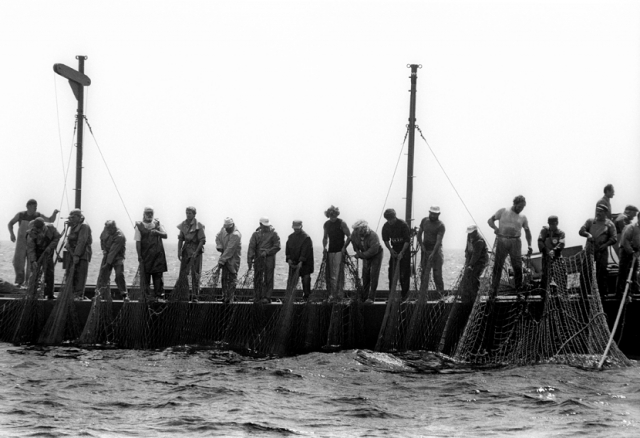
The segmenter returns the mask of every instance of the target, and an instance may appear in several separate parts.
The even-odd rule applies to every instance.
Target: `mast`
[[[412,64],[407,66],[411,68],[411,73],[410,108],[409,123],[408,127],[409,131],[408,159],[407,178],[406,203],[406,211],[405,215],[406,221],[411,229],[412,215],[412,209],[414,160],[415,122],[416,91],[417,75],[417,70],[422,65]]]
[[[83,109],[84,103],[84,87],[91,85],[91,79],[84,74],[84,62],[87,58],[87,56],[80,55],[75,57],[78,61],[78,70],[75,70],[63,64],[53,64],[54,72],[68,79],[70,85],[78,103],[77,110],[77,122],[78,126],[77,137],[76,175],[75,202],[75,208],[81,209],[82,172],[83,144],[83,131],[84,113]]]
[[[78,102],[77,113],[78,128],[77,137],[76,175],[75,208],[80,209],[81,207],[82,181],[82,170],[83,148],[83,135],[84,113],[83,107],[84,105],[84,87],[80,85],[77,97]],[[78,71],[82,74],[84,74],[84,61],[88,58],[85,56],[75,56],[78,61]]]

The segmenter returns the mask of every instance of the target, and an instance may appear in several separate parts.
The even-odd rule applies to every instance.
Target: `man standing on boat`
[[[390,252],[389,269],[388,273],[390,289],[392,284],[396,266],[399,260],[399,280],[401,287],[403,302],[407,299],[410,286],[411,265],[410,248],[410,229],[406,222],[398,218],[394,209],[386,209],[383,217],[387,220],[382,229],[382,238],[385,245]]]
[[[521,247],[521,230],[525,229],[525,235],[528,245],[528,250],[527,255],[531,255],[532,251],[532,237],[526,216],[521,213],[526,205],[526,200],[524,196],[520,195],[515,197],[511,208],[502,208],[489,218],[487,222],[494,231],[497,236],[496,243],[496,248],[492,278],[492,286],[490,298],[495,298],[499,288],[503,265],[507,255],[510,257],[515,279],[515,287],[517,291],[521,290],[523,277]],[[496,220],[499,221],[499,226],[494,225]]]
[[[59,211],[56,208],[50,217],[46,217],[37,211],[37,201],[33,199],[29,199],[26,205],[27,210],[18,213],[9,221],[8,225],[11,241],[16,243],[15,251],[13,261],[13,265],[15,273],[15,285],[20,288],[28,278],[30,266],[27,263],[27,232],[29,227],[29,223],[37,218],[41,218],[46,222],[54,222]],[[15,223],[18,223],[18,234],[16,239],[13,228]]]
[[[270,303],[274,285],[275,259],[275,255],[281,248],[280,238],[272,225],[270,225],[268,218],[262,217],[259,222],[259,226],[253,234],[250,240],[248,252],[248,265],[250,270],[255,263],[254,286],[255,302],[260,302],[264,304]]]
[[[362,277],[364,294],[367,298],[364,304],[373,304],[375,300],[383,255],[383,249],[378,236],[374,231],[370,229],[367,222],[363,220],[358,220],[352,227],[351,241],[353,248],[356,252],[355,257],[363,261]]]
[[[466,303],[474,302],[476,298],[480,283],[480,278],[488,262],[488,253],[486,241],[480,235],[476,225],[467,226],[467,242],[465,250],[465,268],[461,284],[463,285],[462,292],[462,301]]]
[[[165,253],[162,240],[167,238],[167,233],[165,229],[158,219],[154,218],[154,209],[149,206],[144,209],[143,216],[143,220],[136,222],[134,237],[140,270],[140,279],[144,294],[148,293],[151,280],[153,280],[154,294],[151,300],[154,301],[158,299],[164,298],[164,292],[163,273],[168,271]]]
[[[190,274],[192,283],[190,293],[190,300],[197,300],[199,293],[199,284],[202,265],[202,258],[203,248],[206,242],[205,230],[205,226],[196,219],[196,208],[192,206],[186,208],[186,220],[177,226],[179,230],[178,243],[178,258],[181,262],[180,269],[180,277],[187,280]]]
[[[36,272],[39,265],[43,267],[44,273],[44,293],[46,298],[50,300],[54,300],[54,255],[61,236],[54,225],[49,223],[45,224],[44,218],[40,217],[33,220],[32,225],[27,234],[27,254],[32,272]]]
[[[293,233],[289,235],[286,244],[286,261],[289,266],[288,282],[290,282],[296,270],[299,266],[299,277],[302,281],[303,293],[303,298],[306,302],[309,298],[311,293],[311,274],[314,270],[313,244],[310,237],[303,229],[303,223],[299,220],[294,220],[292,224]]]
[[[636,223],[635,225],[631,224],[626,226],[623,231],[620,243],[620,249],[619,272],[617,281],[616,298],[621,301],[623,295],[630,270],[631,270],[635,255],[636,257],[640,256],[640,224]],[[633,267],[631,282],[629,286],[628,294],[636,294],[639,292],[637,278],[638,267],[636,263]]]
[[[350,232],[346,223],[337,217],[341,214],[339,208],[332,205],[323,213],[328,219],[323,226],[324,231],[322,245],[323,243],[323,252],[326,257],[326,277],[327,289],[330,301],[340,300],[344,298],[344,294],[343,285],[344,281],[343,266],[343,255],[347,247],[346,239],[350,237]]]
[[[548,226],[543,226],[538,238],[538,248],[542,256],[542,267],[541,288],[547,290],[549,283],[549,279],[551,276],[551,285],[560,286],[560,290],[566,291],[566,271],[562,265],[562,251],[565,246],[565,234],[562,230],[558,228],[559,220],[557,216],[553,215],[548,217]],[[560,270],[563,274],[556,277],[553,275],[556,270]],[[557,284],[558,280],[562,284]]]
[[[601,205],[607,206],[607,212],[606,217],[611,220],[612,218],[612,209],[610,199],[614,197],[615,193],[614,188],[612,184],[607,184],[604,188],[604,195],[601,199],[596,202],[596,208]]]
[[[224,221],[223,227],[216,237],[216,250],[221,253],[218,263],[222,271],[221,278],[224,304],[233,302],[236,288],[237,274],[240,266],[241,250],[241,233],[238,231],[232,218],[227,217]]]
[[[432,206],[429,210],[429,216],[422,219],[417,236],[417,240],[421,249],[421,282],[426,282],[422,290],[427,291],[431,271],[433,271],[433,278],[439,298],[444,295],[444,285],[442,271],[444,261],[442,247],[442,240],[445,233],[445,224],[439,220],[440,210],[439,206]]]
[[[123,301],[128,301],[126,283],[124,273],[124,263],[126,247],[126,239],[124,235],[113,220],[107,220],[103,231],[100,237],[103,256],[103,263],[100,269],[99,285],[106,286],[109,282],[112,270],[115,270],[115,281]]]
[[[627,205],[625,209],[623,214],[619,214],[614,221],[614,224],[616,228],[617,236],[617,241],[614,247],[616,254],[620,257],[621,240],[621,235],[625,227],[631,223],[638,213],[638,208],[632,205]]]
[[[69,227],[68,231],[66,248],[70,259],[66,263],[67,275],[73,267],[73,278],[67,277],[67,281],[72,281],[75,298],[79,300],[85,299],[85,289],[88,272],[88,268],[92,255],[92,234],[90,226],[84,223],[85,219],[80,209],[74,209],[69,212],[68,223]]]
[[[608,293],[607,280],[608,272],[607,268],[608,264],[608,247],[616,243],[617,239],[615,227],[614,223],[606,217],[608,212],[607,206],[603,204],[599,204],[596,208],[596,216],[592,219],[588,219],[579,231],[580,236],[586,237],[587,241],[586,248],[587,252],[593,251],[593,256],[596,267],[596,275],[597,283],[600,295],[604,298]]]

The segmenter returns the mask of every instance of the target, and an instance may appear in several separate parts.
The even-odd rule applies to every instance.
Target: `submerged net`
[[[110,287],[110,270],[106,265],[106,255],[102,263],[96,283],[95,293],[92,302],[91,308],[83,330],[77,342],[82,345],[92,345],[107,343],[111,324],[113,320],[112,307],[112,297]]]
[[[76,309],[74,302],[74,286],[73,282],[75,266],[71,266],[66,272],[63,278],[59,293],[52,311],[47,320],[44,327],[39,336],[38,341],[39,344],[54,345],[60,344],[66,341],[75,341],[80,334],[80,326]]]
[[[556,258],[547,266],[549,282],[549,288],[516,291],[507,262],[500,272],[501,277],[497,296],[493,297],[492,275],[495,256],[495,247],[485,276],[481,279],[480,289],[466,327],[454,355],[455,359],[475,364],[530,364],[543,362],[568,364],[591,367],[599,361],[605,350],[610,334],[597,287],[592,253],[584,250],[572,256]],[[614,344],[607,359],[610,365],[628,365],[629,361]]]

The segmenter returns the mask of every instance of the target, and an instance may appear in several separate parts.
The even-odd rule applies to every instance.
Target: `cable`
[[[397,170],[402,154],[404,147],[409,131],[409,127],[407,125],[407,130],[403,141],[398,159],[391,180],[383,206],[379,218],[376,228],[376,233],[377,233],[380,223],[382,217],[385,209],[388,198]]]

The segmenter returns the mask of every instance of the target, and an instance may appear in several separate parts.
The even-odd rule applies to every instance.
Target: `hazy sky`
[[[4,225],[34,197],[45,215],[60,207],[65,218],[74,200],[75,156],[73,133],[76,103],[67,81],[53,72],[55,62],[77,68],[76,55],[86,55],[85,72],[93,82],[87,89],[86,113],[96,138],[85,128],[83,210],[96,238],[106,219],[114,219],[132,241],[132,221],[140,220],[145,205],[152,205],[174,241],[186,206],[197,206],[199,220],[206,225],[211,242],[227,216],[234,218],[247,243],[261,216],[268,216],[283,238],[291,232],[291,220],[300,218],[316,244],[321,242],[325,208],[336,204],[349,225],[364,218],[376,228],[399,156],[409,114],[410,62],[423,65],[418,73],[417,122],[457,190],[490,242],[494,241],[485,220],[519,194],[527,196],[526,211],[535,238],[549,215],[557,214],[571,246],[584,243],[576,232],[592,212],[605,184],[615,184],[614,212],[621,212],[626,204],[640,204],[640,2],[600,1],[391,1],[37,1],[3,2],[0,6],[0,57],[0,122],[2,209],[0,220]],[[416,138],[414,225],[436,204],[447,227],[444,248],[463,248],[466,227],[473,222],[418,132]],[[386,206],[405,216],[406,156],[402,156]],[[124,201],[123,206],[96,146],[101,150]],[[65,168],[71,163],[67,184],[68,201],[63,197]]]

